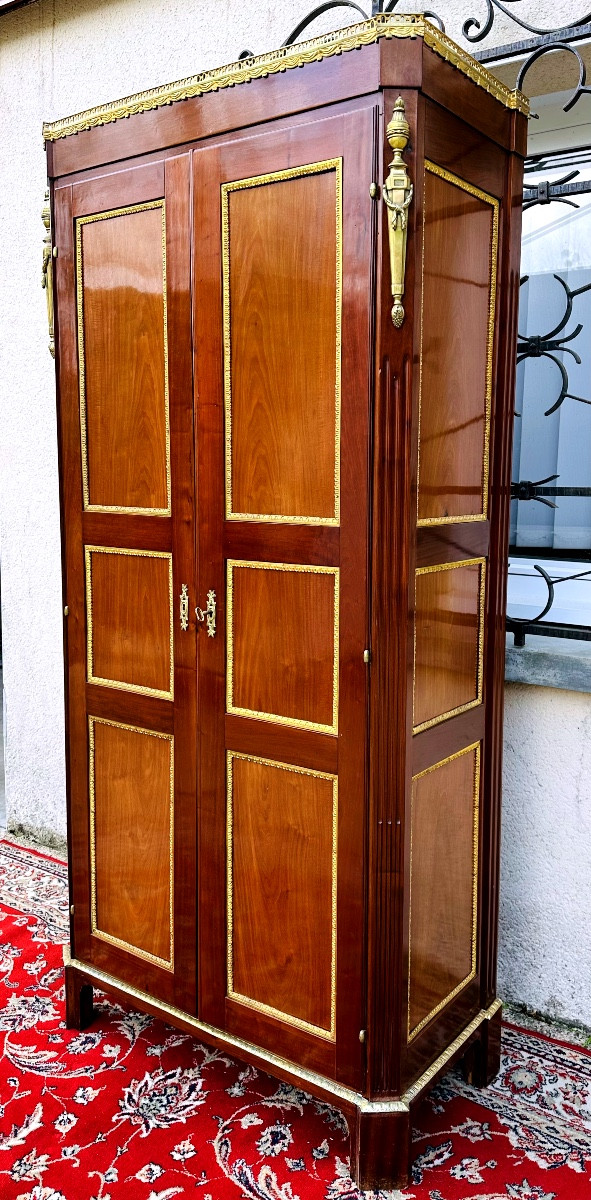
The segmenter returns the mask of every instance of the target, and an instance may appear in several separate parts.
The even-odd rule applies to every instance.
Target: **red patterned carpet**
[[[82,1034],[65,1030],[60,942],[64,941],[67,910],[65,866],[53,860],[2,842],[0,846],[0,1030],[0,1197],[4,1200],[167,1200],[176,1196],[212,1200],[360,1200],[348,1174],[348,1131],[338,1112],[143,1015],[98,997],[98,1018],[91,1029]],[[505,1028],[503,1067],[494,1087],[476,1093],[453,1073],[437,1085],[416,1116],[414,1182],[402,1192],[374,1194],[383,1200],[591,1200],[591,1053],[514,1028]]]

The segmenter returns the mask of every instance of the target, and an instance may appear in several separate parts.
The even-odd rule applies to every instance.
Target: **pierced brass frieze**
[[[379,14],[359,24],[211,70],[206,71],[171,84],[153,88],[43,125],[44,141],[54,141],[67,136],[182,100],[203,95],[345,53],[376,42],[382,39],[421,37],[433,51],[509,109],[529,114],[529,100],[519,91],[510,89],[496,78],[487,68],[420,14]]]

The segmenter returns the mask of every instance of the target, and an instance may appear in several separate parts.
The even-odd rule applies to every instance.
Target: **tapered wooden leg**
[[[77,970],[70,965],[65,965],[65,974],[66,1018],[66,1027],[70,1029],[84,1030],[92,1023],[94,1014],[93,1009],[93,988]]]
[[[502,1009],[499,1009],[490,1020],[483,1022],[478,1039],[472,1046],[465,1065],[465,1074],[468,1082],[477,1087],[486,1087],[491,1083],[498,1073],[500,1066]]]
[[[351,1127],[351,1173],[360,1190],[368,1190],[381,1188],[392,1189],[404,1187],[409,1183],[412,1163],[411,1150],[411,1125],[409,1110],[387,1114],[358,1112],[356,1120]]]

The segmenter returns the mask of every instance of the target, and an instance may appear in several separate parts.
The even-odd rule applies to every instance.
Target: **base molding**
[[[412,1107],[439,1076],[477,1040],[481,1043],[479,1079],[481,1085],[491,1076],[493,1054],[488,1051],[489,1044],[496,1049],[502,1005],[498,998],[487,1008],[481,1010],[445,1050],[400,1097],[372,1099],[329,1078],[236,1036],[218,1029],[163,1001],[156,1000],[148,994],[94,966],[72,957],[68,945],[63,950],[66,978],[66,1020],[68,1027],[85,1028],[93,1021],[92,986],[96,986],[186,1032],[196,1036],[210,1045],[234,1053],[236,1057],[341,1109],[350,1120],[352,1172],[360,1187],[399,1186],[407,1183],[410,1164],[410,1115]]]

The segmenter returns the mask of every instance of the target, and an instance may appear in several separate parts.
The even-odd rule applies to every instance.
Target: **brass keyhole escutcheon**
[[[195,614],[198,622],[206,621],[207,627],[207,632],[209,637],[214,637],[216,633],[216,595],[214,590],[209,590],[207,597],[207,605],[205,610],[199,607],[195,607]]]

